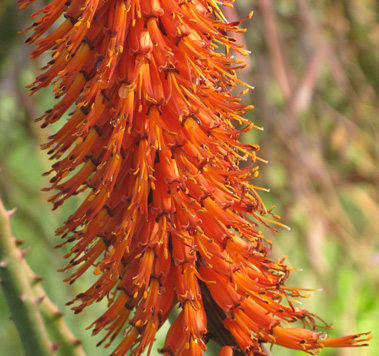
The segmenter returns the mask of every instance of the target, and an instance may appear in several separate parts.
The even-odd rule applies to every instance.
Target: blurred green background
[[[240,71],[239,77],[256,88],[243,98],[257,108],[247,115],[256,125],[264,127],[263,133],[256,130],[242,137],[246,142],[257,143],[261,146],[260,156],[270,163],[260,167],[260,174],[255,183],[272,191],[261,195],[267,206],[276,205],[276,212],[292,230],[282,229],[277,236],[265,230],[267,238],[274,242],[273,257],[289,256],[287,262],[291,267],[302,268],[303,272],[293,272],[288,285],[324,289],[303,301],[303,305],[336,327],[327,333],[332,336],[373,330],[371,348],[324,350],[322,355],[345,356],[375,356],[379,349],[379,209],[378,203],[379,123],[378,107],[379,91],[379,44],[378,4],[377,0],[257,0],[253,1],[237,0],[235,9],[224,8],[229,20],[245,17],[252,8],[255,12],[253,19],[242,24],[248,29],[244,37],[239,38],[252,53],[247,59],[247,69]],[[43,5],[41,0],[21,12],[13,0],[1,0],[0,5],[0,168],[0,195],[8,209],[18,207],[11,222],[14,236],[25,241],[23,248],[31,247],[26,259],[35,272],[44,277],[43,285],[50,297],[65,315],[65,320],[80,339],[88,356],[102,356],[110,353],[94,346],[99,338],[93,339],[85,329],[100,313],[101,306],[93,306],[77,317],[63,305],[84,288],[90,277],[71,286],[62,283],[64,275],[55,271],[65,266],[62,250],[53,249],[59,242],[53,232],[79,202],[73,200],[57,211],[51,212],[51,206],[46,202],[48,195],[39,190],[49,184],[41,174],[49,169],[51,163],[38,147],[55,128],[42,129],[32,121],[55,103],[51,93],[47,89],[30,98],[24,87],[31,82],[48,57],[31,62],[28,57],[31,49],[22,42],[26,37],[16,33],[31,23],[29,15]],[[6,356],[23,356],[17,333],[0,289],[0,354]],[[303,353],[274,346],[271,351],[274,356],[295,356]],[[161,344],[167,329],[163,329],[156,345]],[[208,355],[218,355],[211,346]]]

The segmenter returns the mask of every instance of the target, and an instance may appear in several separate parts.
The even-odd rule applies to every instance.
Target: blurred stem
[[[26,356],[49,356],[53,355],[53,350],[49,341],[42,317],[38,309],[38,301],[34,296],[27,276],[23,272],[22,263],[24,256],[22,252],[16,246],[17,240],[11,234],[9,221],[13,211],[8,212],[4,207],[0,198],[0,274],[1,284],[15,324],[21,340]]]
[[[52,302],[48,296],[45,296],[41,302],[40,306],[40,310],[52,339],[59,340],[59,354],[66,356],[86,356],[81,346],[81,341],[74,336],[63,319],[63,315],[59,310],[57,306]],[[34,295],[44,296],[45,292],[43,288],[40,284],[41,278],[38,277],[30,268],[26,263],[25,268],[26,272],[33,286]]]
[[[271,64],[282,93],[287,100],[291,95],[291,88],[288,70],[286,67],[280,43],[279,33],[274,9],[272,0],[257,0],[257,5],[260,11],[263,22],[263,30],[270,56]]]
[[[379,96],[379,77],[378,64],[377,47],[371,44],[368,32],[367,24],[361,23],[358,20],[352,8],[350,1],[344,0],[342,3],[346,18],[349,20],[349,35],[352,42],[357,44],[357,51],[356,56],[359,64],[363,72],[375,91],[377,96]]]
[[[51,356],[59,346],[58,353],[65,356],[85,356],[81,343],[72,333],[64,321],[62,313],[58,309],[56,305],[48,298],[44,289],[40,284],[41,278],[34,273],[24,259],[24,255],[17,246],[17,240],[12,236],[9,223],[12,212],[6,211],[0,199],[0,276],[6,297],[15,323],[27,356],[43,356],[47,355]],[[53,340],[57,340],[56,344],[51,345],[46,330],[47,326],[48,332]]]
[[[273,356],[273,355],[269,349],[266,345],[262,343],[261,346],[263,352],[268,356]]]

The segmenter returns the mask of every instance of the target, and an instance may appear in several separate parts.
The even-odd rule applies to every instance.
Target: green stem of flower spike
[[[56,348],[59,347],[59,354],[67,356],[86,356],[80,345],[80,341],[73,335],[65,323],[60,312],[53,302],[47,297],[43,288],[39,283],[40,279],[34,273],[24,259],[24,255],[17,246],[17,240],[12,236],[9,222],[12,212],[6,211],[0,199],[0,281],[12,315],[13,320],[19,333],[26,356],[52,356]],[[44,320],[48,326],[49,335],[56,343],[52,344],[49,339],[45,327]]]
[[[48,338],[41,314],[38,309],[37,301],[33,294],[32,289],[27,276],[24,272],[22,267],[23,255],[16,245],[16,239],[12,236],[9,222],[12,212],[6,211],[0,199],[0,274],[1,284],[14,322],[20,337],[26,356],[49,356],[53,355],[53,349]]]

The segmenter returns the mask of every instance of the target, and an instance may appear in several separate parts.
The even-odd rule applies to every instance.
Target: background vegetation
[[[226,8],[227,17],[232,20],[246,16],[251,9],[256,10],[252,20],[244,23],[248,30],[245,37],[240,37],[252,54],[247,60],[248,67],[239,74],[241,79],[256,87],[243,99],[257,108],[248,114],[258,126],[264,127],[264,132],[255,131],[244,136],[245,141],[261,144],[261,157],[270,162],[260,167],[261,174],[255,183],[270,189],[270,193],[261,193],[267,206],[276,205],[276,211],[292,229],[289,233],[283,229],[275,236],[266,230],[266,236],[274,242],[273,257],[288,255],[288,265],[304,270],[292,274],[289,285],[321,289],[303,302],[304,306],[336,326],[328,335],[339,335],[372,330],[375,334],[370,348],[356,349],[325,350],[323,355],[346,356],[374,356],[379,349],[379,238],[378,174],[379,152],[379,117],[378,112],[379,84],[378,45],[379,41],[378,4],[376,0],[237,0],[235,10]],[[26,258],[33,270],[44,278],[42,284],[49,296],[65,314],[64,318],[76,336],[81,339],[87,355],[96,356],[107,354],[104,350],[94,348],[96,342],[85,329],[99,314],[98,305],[75,317],[64,304],[84,288],[78,285],[68,286],[62,282],[64,275],[55,271],[64,266],[63,251],[52,248],[59,243],[53,233],[77,203],[73,201],[54,213],[47,202],[48,195],[39,190],[49,183],[40,174],[48,170],[51,163],[39,147],[54,128],[42,130],[32,121],[55,103],[48,89],[30,98],[23,87],[31,82],[46,58],[32,62],[27,58],[30,48],[23,44],[23,36],[16,34],[31,22],[29,15],[41,6],[43,1],[39,0],[21,13],[13,0],[2,0],[0,4],[0,167],[0,195],[8,209],[18,207],[11,221],[13,234],[24,241],[23,248],[31,248]],[[0,289],[0,353],[5,356],[23,355],[19,339]],[[275,346],[272,350],[273,356],[288,356],[303,354]],[[208,355],[215,355],[211,347]]]

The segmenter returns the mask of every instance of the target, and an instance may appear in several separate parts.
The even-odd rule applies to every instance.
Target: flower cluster
[[[55,162],[48,174],[52,174],[50,190],[56,191],[50,199],[56,209],[72,195],[86,195],[80,206],[56,233],[73,246],[66,256],[69,260],[66,270],[74,270],[67,281],[73,283],[90,268],[99,279],[71,302],[76,313],[106,297],[109,309],[91,325],[94,336],[102,331],[106,348],[120,334],[124,335],[111,355],[120,356],[131,350],[134,356],[152,350],[156,332],[178,306],[179,312],[167,335],[164,347],[159,351],[166,356],[202,355],[208,340],[213,339],[221,345],[220,355],[264,355],[260,343],[267,342],[313,353],[324,347],[362,346],[367,338],[359,339],[362,334],[338,338],[328,338],[325,333],[315,331],[316,316],[293,305],[293,298],[302,297],[299,289],[284,286],[291,270],[282,260],[275,262],[269,256],[271,243],[263,238],[259,225],[267,226],[279,218],[264,206],[252,181],[258,174],[258,145],[240,143],[238,135],[255,127],[242,116],[249,109],[233,91],[239,83],[235,71],[244,66],[243,60],[235,60],[230,53],[249,54],[230,34],[243,31],[239,22],[228,23],[215,0],[55,0],[33,15],[35,21],[29,29],[35,31],[25,42],[36,44],[30,56],[34,59],[49,50],[53,56],[30,88],[31,94],[51,84],[58,103],[41,116],[42,128],[58,121],[69,111],[68,120],[43,146]],[[287,326],[299,320],[309,329]],[[34,0],[18,0],[23,8]],[[225,1],[222,5],[231,6],[232,1]],[[239,161],[248,161],[242,169]]]

